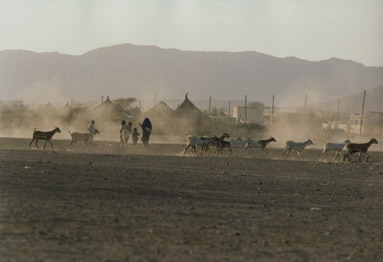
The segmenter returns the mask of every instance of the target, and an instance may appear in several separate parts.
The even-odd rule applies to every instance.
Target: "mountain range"
[[[243,52],[219,52],[185,51],[174,49],[164,49],[153,46],[139,46],[128,44],[123,44],[93,50],[82,55],[71,55],[56,53],[41,53],[19,50],[8,50],[0,51],[0,99],[20,99],[37,102],[59,101],[64,102],[74,99],[81,101],[100,100],[102,95],[114,98],[123,97],[152,98],[156,92],[158,100],[181,99],[188,93],[191,100],[198,100],[211,98],[221,100],[242,100],[246,94],[249,101],[262,101],[267,105],[271,104],[272,95],[276,95],[276,106],[303,106],[306,92],[311,104],[349,95],[367,89],[375,88],[383,85],[383,67],[368,67],[356,62],[334,58],[314,62],[291,57],[279,58],[253,51]]]

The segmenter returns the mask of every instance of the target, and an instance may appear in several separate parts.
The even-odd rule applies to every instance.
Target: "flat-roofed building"
[[[233,116],[236,120],[237,123],[250,123],[263,124],[264,122],[264,108],[262,107],[247,107],[246,112],[245,111],[245,106],[234,106],[233,109]]]

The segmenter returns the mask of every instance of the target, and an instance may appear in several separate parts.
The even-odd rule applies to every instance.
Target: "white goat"
[[[183,154],[184,156],[186,152],[191,146],[192,153],[198,155],[197,151],[196,150],[196,146],[201,146],[202,151],[201,151],[203,155],[203,153],[204,147],[209,144],[216,144],[217,140],[217,137],[203,137],[193,136],[189,135],[187,138],[188,143],[183,152]]]
[[[347,139],[342,143],[326,143],[324,146],[323,153],[322,151],[321,158],[322,158],[324,154],[328,151],[335,151],[335,154],[333,160],[336,158],[337,154],[340,154],[342,158],[343,150],[343,148],[348,144],[352,142],[348,139]]]
[[[70,133],[72,132],[68,131],[71,136],[72,141],[71,139],[70,147],[73,148],[73,144],[79,142],[83,142],[85,145],[86,146],[91,143],[90,138],[90,133],[84,133],[76,132]],[[94,133],[93,135],[99,134],[101,133],[97,130],[99,129],[94,129]]]
[[[248,139],[248,142],[246,146],[245,150],[247,150],[251,148],[261,148],[262,152],[263,152],[266,146],[271,142],[276,142],[275,138],[271,137],[268,139],[260,140]]]
[[[244,140],[240,139],[242,138],[239,138],[235,139],[231,139],[230,142],[230,146],[233,151],[234,149],[235,154],[239,153],[236,151],[241,150],[242,150],[241,154],[242,154],[244,150],[247,145],[248,141],[252,138],[248,138]]]
[[[291,140],[287,140],[286,142],[286,146],[285,151],[281,154],[284,155],[285,153],[289,154],[291,150],[297,151],[297,153],[300,157],[300,152],[302,152],[305,148],[306,147],[310,145],[313,145],[313,143],[309,138],[307,141],[303,142],[296,142]]]
[[[230,140],[230,144],[233,149],[244,149],[246,146],[248,142],[251,138],[248,138],[244,140],[240,139],[242,138],[238,138],[236,139],[232,139]]]

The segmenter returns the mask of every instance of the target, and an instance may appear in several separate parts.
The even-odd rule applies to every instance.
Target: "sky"
[[[79,55],[96,48],[126,43],[141,45],[153,45],[165,48],[175,48],[183,50],[214,51],[255,51],[279,57],[293,56],[313,61],[323,60],[333,57],[360,62],[367,66],[383,66],[383,0],[199,0],[90,0],[0,0],[0,50],[21,49],[39,52],[50,52],[55,51],[68,54]]]

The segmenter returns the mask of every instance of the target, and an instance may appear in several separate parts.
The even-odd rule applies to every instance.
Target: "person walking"
[[[96,121],[92,120],[90,125],[88,126],[89,136],[89,141],[92,145],[93,144],[94,136],[96,132],[95,123],[95,122]]]
[[[134,128],[134,130],[132,134],[133,145],[136,146],[137,144],[138,138],[140,135],[137,130],[137,128]]]
[[[144,146],[148,147],[150,135],[152,130],[152,125],[150,119],[146,117],[141,125],[142,131],[142,141],[144,145]]]
[[[120,141],[123,146],[128,144],[128,141],[130,136],[132,123],[131,122],[127,123],[126,122],[125,120],[122,120],[121,124],[120,135]]]

